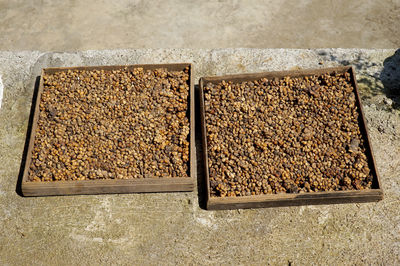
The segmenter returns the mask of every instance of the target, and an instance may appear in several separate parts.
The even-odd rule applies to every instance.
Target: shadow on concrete
[[[27,154],[29,145],[32,128],[33,124],[34,112],[36,105],[37,98],[38,94],[40,80],[40,76],[37,76],[35,82],[34,91],[32,99],[32,103],[30,113],[28,125],[26,134],[26,138],[24,146],[19,173],[16,188],[16,193],[21,196],[23,196],[21,185],[22,185],[22,180],[26,163]]]
[[[393,101],[392,108],[396,109],[400,109],[400,49],[397,49],[395,53],[391,56],[385,59],[383,63],[384,68],[380,74],[380,79],[384,87],[384,92],[388,98],[389,98]]]
[[[198,197],[199,207],[206,210],[206,183],[204,177],[204,167],[203,154],[202,135],[201,130],[200,105],[200,101],[198,100],[200,96],[200,90],[199,85],[194,85],[195,95],[195,137],[197,168],[197,181]]]
[[[364,84],[363,89],[366,93],[362,97],[363,100],[384,93],[392,102],[389,107],[395,109],[400,109],[400,48],[393,55],[385,59],[383,63],[383,69],[379,74],[379,72],[372,74],[366,72],[365,70],[370,68],[377,67],[377,63],[368,61],[359,53],[356,58],[350,61],[348,60],[343,60],[332,54],[329,54],[325,51],[319,51],[317,54],[324,57],[328,60],[336,62],[342,65],[352,65],[358,73],[362,72],[362,77],[356,80],[358,84]]]

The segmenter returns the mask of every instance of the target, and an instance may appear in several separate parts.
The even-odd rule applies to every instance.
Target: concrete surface
[[[320,50],[242,49],[198,50],[190,49],[166,49],[144,50],[115,50],[68,53],[14,52],[0,52],[0,73],[4,86],[3,104],[0,113],[0,265],[93,265],[106,264],[129,265],[195,265],[199,264],[258,265],[274,264],[283,265],[307,265],[311,264],[332,265],[353,265],[372,264],[395,265],[400,263],[400,121],[399,98],[392,93],[397,91],[393,84],[399,76],[400,69],[396,63],[400,58],[400,51],[387,50],[331,49]],[[350,63],[356,67],[366,117],[384,191],[384,200],[377,203],[311,206],[223,211],[206,211],[200,208],[197,189],[192,193],[105,195],[30,198],[20,197],[15,191],[24,145],[35,80],[42,67],[59,66],[152,63],[165,63],[170,62],[193,62],[195,66],[195,80],[204,75],[208,75],[331,66]],[[197,151],[202,150],[197,136]],[[198,167],[199,175],[203,171]]]
[[[395,48],[400,47],[400,0],[303,0],[299,1],[285,0],[212,0],[208,1],[184,0],[161,1],[127,0],[106,1],[90,0],[83,1],[69,0],[32,0],[28,1],[18,0],[0,0],[0,50],[10,50],[71,51],[93,49],[160,48],[221,48],[234,47],[267,48],[318,48],[322,47]]]

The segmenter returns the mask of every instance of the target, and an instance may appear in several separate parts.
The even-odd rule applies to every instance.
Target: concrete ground
[[[400,44],[400,0],[395,0],[304,0],[298,1],[284,0],[214,0],[210,1],[182,0],[163,1],[125,0],[106,1],[90,0],[83,1],[69,0],[32,0],[28,1],[18,0],[0,0],[0,50],[14,50],[66,51],[96,49],[157,48],[225,48],[234,47],[267,48],[318,48],[322,47],[363,48],[398,48]]]
[[[152,1],[133,0],[99,1],[0,0],[0,56],[0,265],[88,265],[111,264],[125,265],[226,264],[260,265],[271,264],[285,265],[400,264],[400,99],[397,92],[400,88],[400,52],[393,50],[400,46],[400,0],[280,1],[276,0]],[[195,67],[196,82],[200,76],[354,64],[356,68],[365,113],[385,195],[384,200],[377,203],[295,207],[230,211],[206,211],[200,208],[202,191],[197,189],[192,193],[104,195],[31,198],[20,197],[15,191],[21,163],[35,81],[42,68],[54,66],[132,64],[139,63],[165,63],[170,62],[193,62]],[[270,49],[208,49],[228,47],[267,48],[304,48],[335,47],[392,48],[387,50],[332,49],[306,50]],[[201,185],[202,169],[199,162],[197,176]],[[197,135],[197,156],[201,156],[201,146]],[[98,50],[142,48],[137,50]],[[176,48],[172,49],[147,49],[143,48]]]
[[[266,49],[141,49],[137,50],[113,50],[64,53],[20,52],[0,52],[0,79],[5,87],[0,115],[0,265],[93,265],[106,264],[129,265],[195,265],[199,264],[258,265],[307,265],[311,264],[332,265],[395,265],[400,263],[400,98],[394,93],[399,90],[400,67],[400,50],[319,49],[314,50]],[[103,65],[170,62],[192,62],[195,66],[195,82],[201,76],[235,73],[333,66],[345,64],[355,65],[369,131],[384,192],[384,200],[377,203],[311,206],[221,211],[207,211],[200,208],[202,197],[197,188],[191,193],[130,194],[24,198],[18,195],[15,191],[21,163],[36,75],[45,67],[84,65]],[[197,135],[197,156],[200,161],[201,146]],[[198,180],[202,179],[202,170],[198,161]]]

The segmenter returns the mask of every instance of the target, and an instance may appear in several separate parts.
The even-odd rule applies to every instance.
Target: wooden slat
[[[194,189],[193,178],[145,178],[143,179],[99,180],[87,180],[65,181],[41,182],[27,182],[23,184],[22,191],[24,196],[37,196],[86,194],[124,193],[145,192],[168,192],[191,191]]]
[[[204,81],[202,77],[199,82],[200,92],[200,117],[202,138],[203,158],[203,169],[205,177],[206,189],[206,202],[207,206],[210,199],[210,193],[211,191],[209,177],[208,155],[207,136],[207,134],[205,117],[204,90]]]
[[[190,66],[190,83],[189,104],[189,112],[190,112],[189,116],[190,122],[189,120],[190,126],[190,141],[189,146],[190,144],[189,164],[189,168],[190,176],[192,180],[191,182],[194,183],[195,181],[194,177],[196,176],[195,170],[196,171],[197,170],[195,166],[196,166],[196,162],[195,141],[195,97],[194,84],[194,80],[193,73],[194,75],[193,65],[191,64],[185,64]],[[193,187],[189,190],[193,192]]]
[[[373,184],[372,183],[372,188],[381,188],[381,184],[380,177],[379,173],[376,167],[376,164],[372,145],[369,136],[368,128],[364,114],[363,108],[361,102],[361,98],[359,95],[359,91],[357,82],[354,68],[352,66],[349,70],[351,77],[352,85],[355,87],[356,104],[359,109],[360,114],[360,118],[359,121],[361,134],[362,134],[366,143],[366,152],[369,159],[369,167],[372,171],[374,175]]]
[[[28,174],[31,161],[32,152],[34,145],[34,141],[36,134],[37,125],[40,111],[39,112],[39,108],[41,96],[43,89],[43,82],[44,70],[42,70],[41,74],[40,79],[37,96],[36,101],[36,105],[34,109],[34,114],[33,118],[31,132],[27,134],[30,135],[29,138],[30,139],[25,164],[24,172],[21,185],[23,190],[24,183],[28,182]]]
[[[171,71],[178,71],[183,70],[186,66],[190,66],[191,68],[191,63],[179,63],[175,64],[146,64],[128,65],[124,65],[102,66],[86,66],[68,67],[48,68],[44,69],[44,73],[47,74],[53,74],[57,72],[65,72],[69,70],[73,71],[74,70],[88,71],[95,70],[117,70],[121,69],[126,68],[131,70],[135,68],[142,68],[145,70],[152,70],[162,68],[166,68]]]
[[[43,69],[41,74],[34,113],[32,126],[32,130],[28,134],[30,138],[26,158],[21,185],[22,195],[27,196],[67,195],[80,194],[94,194],[115,193],[166,192],[193,191],[194,187],[194,165],[195,155],[194,151],[195,147],[194,134],[194,95],[193,72],[191,63],[180,63],[178,64],[157,64],[110,66],[94,66],[51,68]],[[189,91],[188,110],[190,127],[189,140],[190,144],[189,167],[189,177],[175,178],[155,178],[133,179],[95,180],[82,180],[39,182],[32,182],[28,181],[28,172],[29,170],[39,114],[39,107],[41,96],[43,89],[43,75],[50,74],[62,71],[75,70],[114,70],[126,68],[131,69],[141,67],[145,70],[152,70],[160,68],[165,68],[171,71],[177,71],[182,70],[186,67],[189,67]]]
[[[290,71],[280,71],[231,75],[220,76],[216,77],[202,77],[199,82],[200,88],[200,115],[201,119],[204,169],[205,169],[204,177],[206,184],[206,208],[210,210],[237,209],[242,208],[252,208],[294,206],[311,204],[315,205],[326,204],[352,203],[365,202],[375,202],[383,199],[383,192],[381,188],[380,178],[378,174],[366,124],[360,99],[354,69],[350,66],[343,66],[341,67],[336,67],[320,69],[296,70]],[[333,72],[342,73],[349,72],[355,90],[356,102],[360,115],[360,120],[359,124],[361,132],[364,137],[369,164],[373,177],[372,189],[356,191],[358,190],[323,192],[315,192],[296,194],[291,194],[287,193],[281,194],[232,197],[211,197],[211,193],[208,162],[207,139],[207,134],[205,118],[204,99],[204,86],[208,83],[218,84],[223,81],[231,81],[235,83],[246,81],[251,81],[263,78],[272,79],[272,78],[295,77],[299,77],[315,75],[317,76]]]
[[[352,203],[372,202],[381,200],[383,197],[383,193],[381,189],[369,189],[371,190],[355,191],[344,191],[322,192],[316,192],[297,194],[283,194],[263,195],[255,196],[233,197],[228,197],[222,198],[212,197],[207,204],[207,208],[211,210],[224,209],[247,208],[284,207],[282,206],[316,205],[329,204]]]
[[[231,81],[235,83],[246,81],[251,81],[263,78],[271,79],[274,78],[283,78],[288,76],[293,77],[299,77],[315,75],[319,76],[320,75],[333,72],[342,73],[346,72],[352,67],[348,66],[346,67],[336,67],[316,69],[299,70],[281,71],[277,71],[257,73],[250,73],[242,74],[228,75],[212,77],[202,77],[204,84],[210,82],[216,84],[224,80],[227,81]]]

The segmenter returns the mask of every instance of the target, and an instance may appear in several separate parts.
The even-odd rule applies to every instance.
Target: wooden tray
[[[203,155],[206,190],[206,209],[212,210],[249,208],[270,207],[293,206],[312,204],[330,204],[345,203],[368,202],[378,201],[383,199],[383,192],[381,188],[379,176],[375,164],[372,148],[370,142],[361,104],[354,69],[350,66],[341,67],[318,69],[271,72],[222,76],[214,77],[202,77],[199,82],[200,90],[200,112],[202,132]],[[210,82],[216,84],[223,80],[235,82],[251,81],[263,78],[268,78],[299,77],[313,75],[320,75],[334,71],[341,73],[349,72],[351,75],[351,82],[355,89],[356,103],[361,116],[360,129],[365,141],[366,152],[373,177],[373,181],[372,188],[367,190],[357,190],[307,193],[297,194],[275,194],[250,196],[230,197],[211,197],[210,190],[209,170],[208,165],[207,138],[205,119],[204,98],[203,86]]]
[[[21,184],[21,191],[24,196],[68,195],[79,194],[93,194],[116,193],[151,192],[164,192],[193,191],[194,185],[194,142],[194,96],[193,69],[191,64],[187,63],[180,63],[178,64],[161,64],[109,66],[76,67],[66,68],[50,68],[44,69],[43,68],[37,93],[36,103],[33,116],[32,129],[30,133],[30,137]],[[189,67],[189,98],[188,103],[190,130],[189,173],[190,177],[174,178],[154,178],[132,179],[117,179],[61,181],[41,182],[33,182],[27,181],[32,152],[39,115],[39,105],[43,88],[43,78],[44,74],[50,74],[61,71],[76,70],[113,70],[125,68],[131,69],[141,67],[145,70],[151,70],[159,68],[165,68],[171,71],[183,70],[185,67]]]

